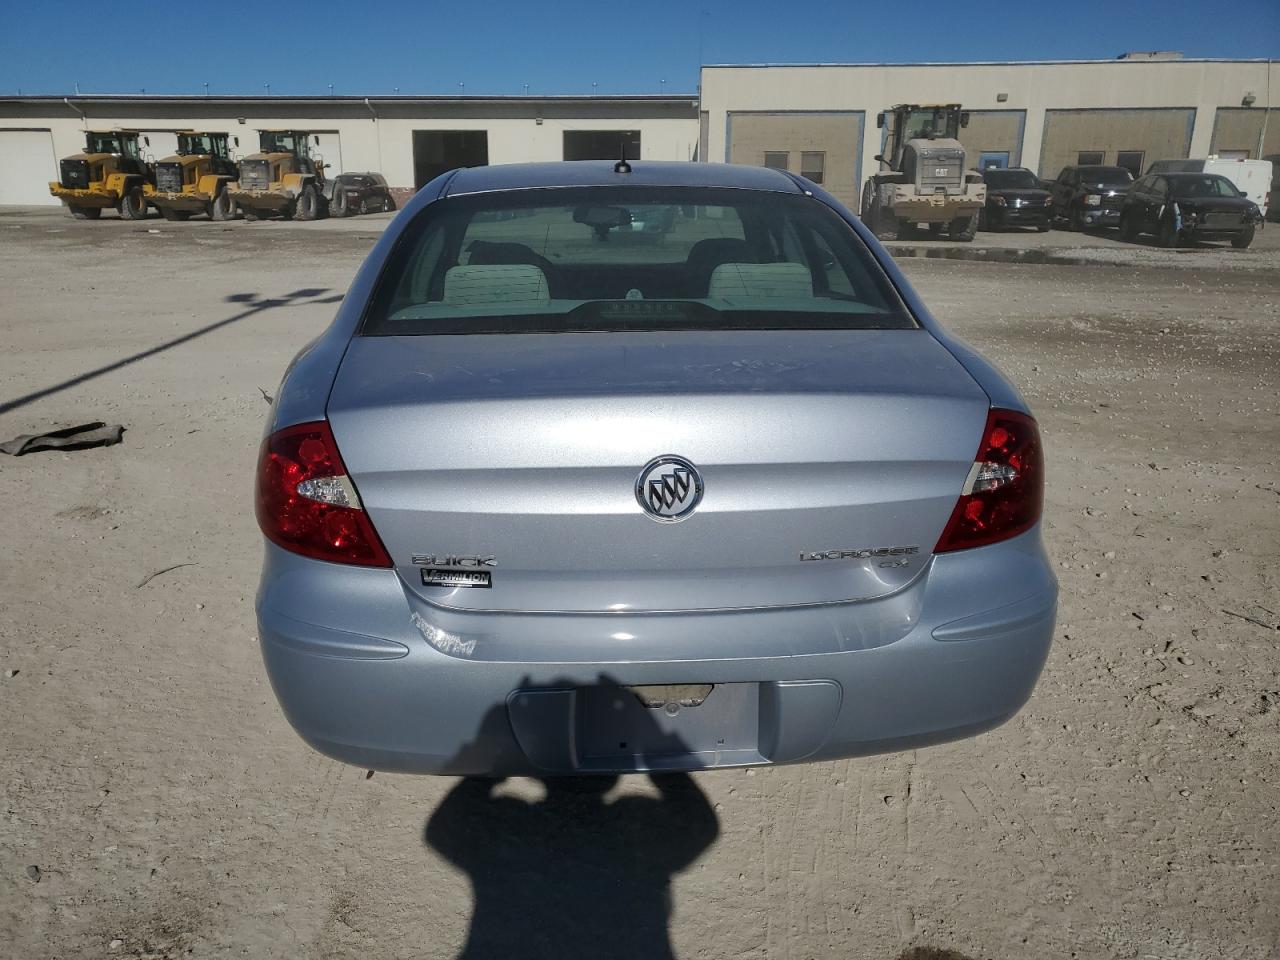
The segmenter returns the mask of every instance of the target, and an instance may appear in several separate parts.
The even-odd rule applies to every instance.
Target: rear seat
[[[551,301],[546,276],[538,267],[524,264],[467,265],[451,267],[445,274],[443,300],[446,305],[459,306],[501,304],[544,305]]]

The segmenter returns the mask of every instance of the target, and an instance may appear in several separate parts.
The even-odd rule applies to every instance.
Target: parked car
[[[385,178],[380,173],[343,173],[336,176],[330,210],[332,215],[338,217],[375,212],[395,211],[396,207]]]
[[[1275,170],[1272,161],[1268,159],[1259,160],[1228,158],[1211,156],[1201,159],[1183,159],[1154,161],[1147,170],[1147,174],[1188,173],[1200,173],[1221,175],[1230,181],[1237,190],[1256,204],[1265,218],[1271,203]]]
[[[472,167],[440,176],[421,189],[368,255],[329,328],[293,361],[275,398],[257,472],[257,516],[267,542],[257,602],[260,645],[274,690],[291,724],[318,751],[370,769],[482,775],[613,773],[812,761],[917,747],[976,734],[1009,719],[1029,697],[1052,641],[1057,585],[1041,541],[1043,458],[1036,423],[1017,391],[989,363],[943,330],[868,229],[820,187],[782,171],[736,165],[609,161]],[[661,246],[625,241],[635,224],[671,218]]]
[[[1055,217],[1064,221],[1070,229],[1077,230],[1118,225],[1121,205],[1133,177],[1128,169],[1117,166],[1084,165],[1064,167],[1053,184],[1052,191]]]
[[[1013,226],[1033,226],[1043,232],[1049,229],[1053,208],[1052,194],[1041,186],[1041,181],[1027,168],[1016,167],[1004,169],[992,168],[983,172],[983,179],[987,185],[986,204],[980,215],[979,229],[992,230]]]
[[[1133,240],[1143,233],[1154,234],[1161,246],[1172,247],[1185,240],[1227,239],[1238,249],[1248,248],[1254,237],[1255,225],[1264,219],[1259,208],[1224,176],[1196,173],[1147,174],[1131,187],[1122,208],[1120,227],[1122,238]]]

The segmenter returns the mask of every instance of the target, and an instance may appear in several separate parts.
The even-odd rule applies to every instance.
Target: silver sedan
[[[1006,721],[1029,698],[1050,646],[1058,589],[1040,539],[1044,463],[1038,428],[1022,398],[991,365],[940,327],[866,228],[823,189],[782,171],[725,165],[585,162],[468,168],[435,179],[397,216],[358,273],[332,324],[288,369],[271,414],[257,476],[257,514],[267,542],[257,607],[263,656],[282,709],[303,739],[323,753],[367,768],[437,774],[575,774],[793,763],[908,749],[976,734]]]

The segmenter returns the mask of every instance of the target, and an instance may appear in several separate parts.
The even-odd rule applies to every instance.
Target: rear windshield
[[[1173,195],[1181,198],[1216,197],[1227,197],[1236,198],[1242,195],[1231,182],[1224,177],[1216,175],[1202,175],[1198,176],[1186,175],[1186,176],[1169,177]]]
[[[498,192],[443,200],[427,207],[405,231],[380,278],[360,332],[364,335],[402,335],[674,329],[903,329],[917,326],[870,253],[848,224],[818,200],[804,196],[740,190],[599,187]]]
[[[1040,184],[1037,178],[1028,170],[989,170],[984,173],[984,180],[989,186],[999,189],[1038,188]]]

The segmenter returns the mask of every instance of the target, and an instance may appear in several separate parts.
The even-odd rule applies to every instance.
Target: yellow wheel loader
[[[239,181],[229,186],[231,200],[248,216],[259,217],[276,214],[288,219],[313,220],[327,215],[329,202],[332,196],[333,182],[325,179],[323,158],[311,154],[312,135],[304,131],[284,130],[269,130],[260,132],[260,151],[242,159],[239,168]]]
[[[203,213],[213,220],[230,220],[236,211],[227,187],[237,180],[236,164],[230,157],[227,133],[183,131],[177,134],[178,146],[176,154],[157,162],[155,193],[151,199],[167,220],[186,220],[193,214]]]
[[[875,156],[881,167],[864,184],[860,214],[865,224],[882,240],[905,239],[923,225],[935,237],[945,232],[954,240],[971,241],[976,233],[979,213],[985,206],[986,188],[980,171],[967,169],[966,151],[958,139],[960,128],[968,125],[969,116],[958,104],[926,105],[902,104],[877,115],[877,127],[885,130],[883,153]]]
[[[114,208],[123,219],[138,220],[146,217],[148,204],[154,191],[154,170],[142,157],[137,131],[86,131],[86,145],[84,151],[60,160],[59,181],[49,183],[50,193],[61,200],[73,217],[80,219],[98,219],[103,209]]]

